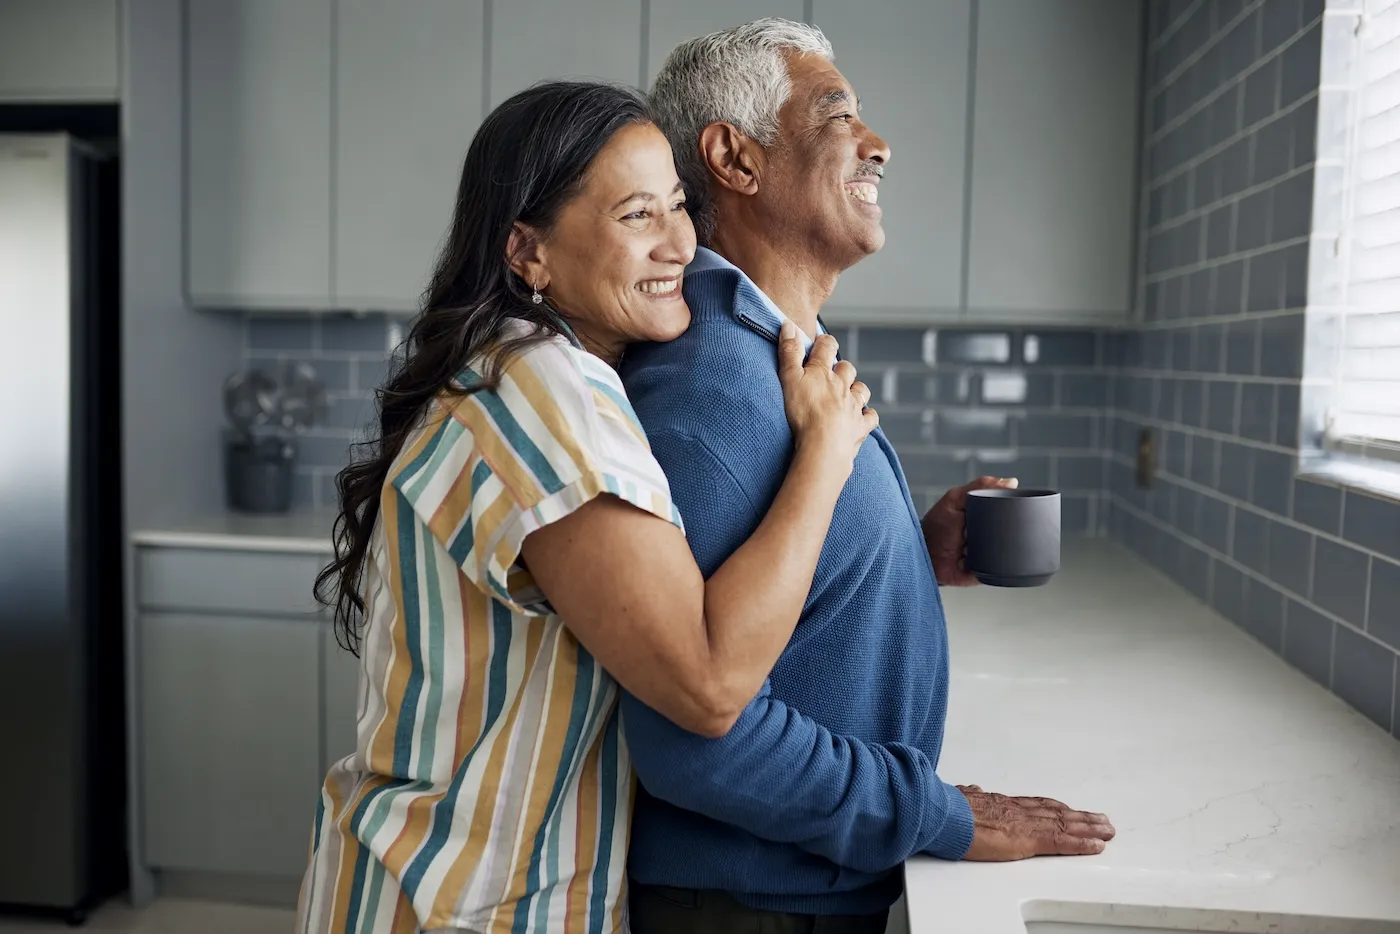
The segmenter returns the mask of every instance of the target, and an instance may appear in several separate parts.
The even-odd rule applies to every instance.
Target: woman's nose
[[[697,243],[693,224],[688,213],[682,211],[670,215],[671,221],[666,225],[665,232],[652,254],[653,259],[660,262],[688,265],[694,257]]]

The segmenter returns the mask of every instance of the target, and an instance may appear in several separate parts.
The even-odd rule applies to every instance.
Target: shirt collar
[[[705,247],[698,247],[694,258],[685,271],[685,276],[716,270],[728,270],[737,273],[741,280],[759,299],[760,306],[773,324],[778,328],[789,319],[767,295],[740,269],[718,253]],[[804,346],[809,350],[814,340],[799,329],[804,339]],[[818,334],[825,332],[818,323]]]

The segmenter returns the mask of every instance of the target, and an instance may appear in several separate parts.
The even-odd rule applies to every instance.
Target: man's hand
[[[1014,478],[1009,479],[983,476],[969,483],[949,490],[923,517],[922,526],[937,581],[941,586],[961,587],[975,585],[978,581],[965,567],[966,515],[966,502],[968,491],[993,488],[1016,488],[1019,482]]]
[[[1115,830],[1105,815],[1073,810],[1059,801],[1040,797],[1014,797],[985,793],[977,785],[957,786],[971,804],[975,823],[974,840],[964,859],[971,861],[1013,861],[1037,856],[1058,855],[1092,855],[1102,852],[1107,842],[1115,837]]]

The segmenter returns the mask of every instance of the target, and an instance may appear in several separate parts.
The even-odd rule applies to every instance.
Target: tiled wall
[[[245,317],[244,365],[271,369],[281,360],[298,360],[310,363],[326,386],[328,397],[327,416],[324,423],[311,427],[300,440],[293,505],[299,508],[330,508],[336,505],[333,477],[349,460],[349,447],[374,417],[373,391],[385,380],[392,320],[378,314],[361,317],[308,315],[249,315]]]
[[[1142,299],[1146,323],[1123,339],[1112,423],[1110,531],[1178,582],[1386,729],[1400,736],[1396,689],[1400,644],[1400,504],[1295,478],[1317,111],[1322,0],[1153,0],[1149,5]],[[1133,467],[1141,428],[1152,429],[1158,446],[1158,471],[1150,490],[1135,485]]]
[[[1024,486],[1050,486],[1062,491],[1064,528],[1070,535],[1101,531],[1106,523],[1104,460],[1105,424],[1111,386],[1104,364],[1109,355],[1109,335],[1094,330],[930,329],[923,327],[833,328],[843,350],[872,388],[884,429],[899,451],[917,502],[926,509],[947,489],[982,473],[1017,477]],[[384,378],[392,320],[376,315],[363,318],[308,316],[249,316],[246,320],[245,360],[249,366],[271,366],[283,359],[308,360],[327,384],[330,402],[327,422],[312,428],[300,442],[295,505],[323,509],[335,506],[333,476],[347,462],[349,445],[374,416],[373,391]]]
[[[832,327],[845,357],[856,365],[860,378],[869,385],[885,432],[898,451],[917,504],[926,509],[949,488],[979,475],[1016,476],[1023,487],[1048,486],[1062,491],[1064,531],[1069,534],[1098,533],[1106,525],[1104,435],[1112,384],[1104,365],[1109,356],[1110,336],[1105,331],[996,328]]]

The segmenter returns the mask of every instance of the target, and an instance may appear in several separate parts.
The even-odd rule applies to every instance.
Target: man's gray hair
[[[817,54],[830,61],[835,57],[830,42],[816,26],[775,18],[766,18],[681,43],[667,57],[656,77],[650,97],[658,124],[670,142],[700,243],[707,244],[715,232],[715,208],[707,167],[699,151],[699,137],[704,127],[717,122],[727,122],[766,148],[778,138],[779,112],[792,91],[783,52]]]

